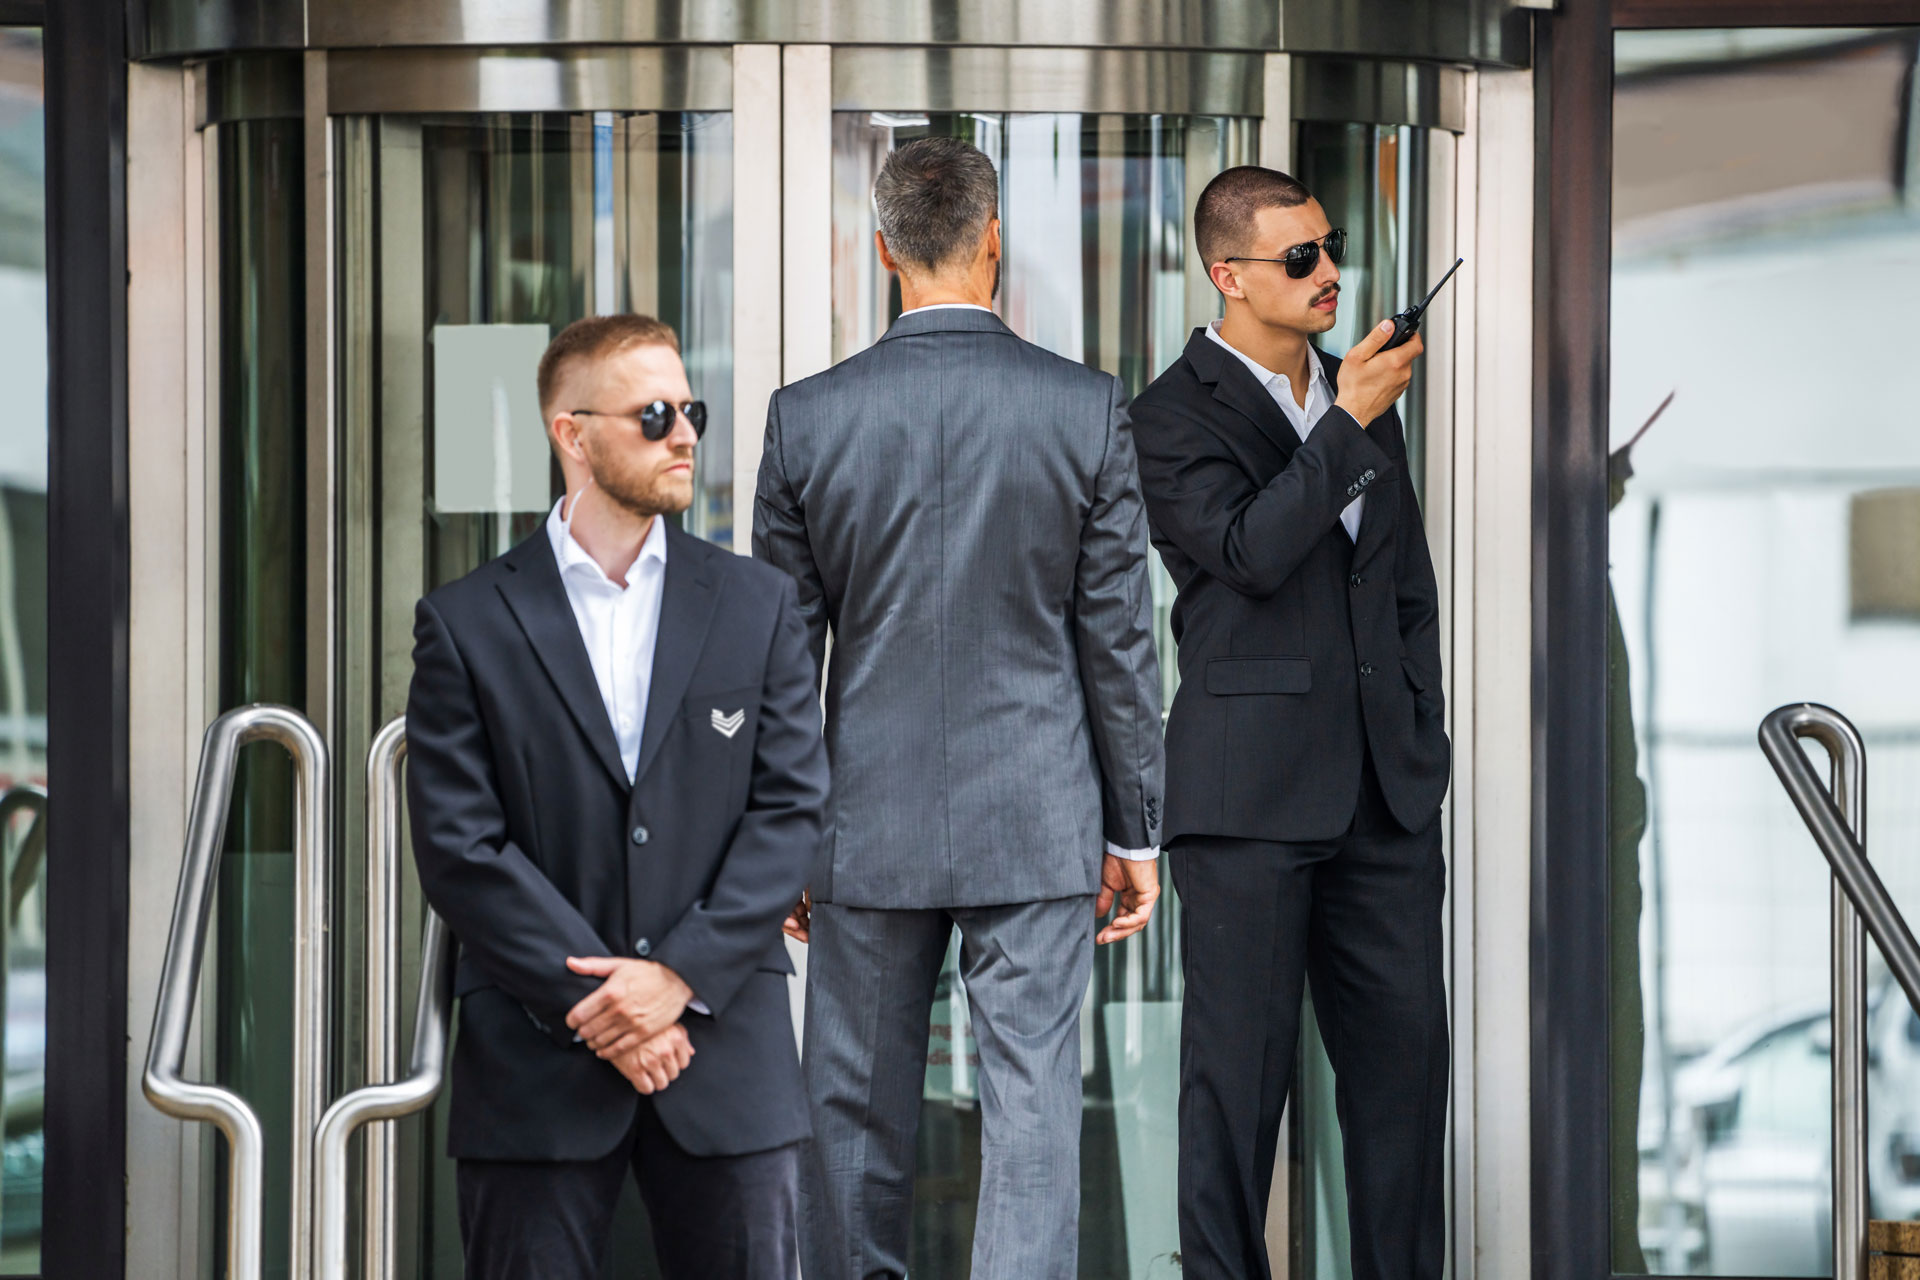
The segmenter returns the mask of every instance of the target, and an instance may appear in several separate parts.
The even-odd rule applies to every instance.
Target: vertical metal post
[[[1865,932],[1860,917],[1837,878],[1831,888],[1831,1027],[1833,1204],[1832,1208],[1833,1280],[1865,1280],[1868,1219],[1868,1177],[1866,1147],[1867,1071],[1867,1009]],[[1864,745],[1850,723],[1846,722],[1835,743],[1825,741],[1831,756],[1830,790],[1841,815],[1864,851],[1866,834]]]
[[[291,1274],[298,1279],[311,1275],[311,1153],[315,1124],[324,1101],[327,1048],[329,801],[327,748],[311,721],[286,707],[252,706],[228,712],[216,720],[205,736],[143,1083],[147,1098],[166,1115],[214,1123],[229,1140],[230,1190],[227,1255],[229,1280],[259,1280],[264,1177],[264,1138],[257,1116],[242,1098],[226,1088],[181,1078],[239,748],[252,741],[273,741],[290,751],[296,770],[295,849],[296,870],[294,1084],[292,1111],[294,1241]]]
[[[389,722],[374,739],[367,765],[366,998],[365,1002],[366,1082],[390,1081],[398,1069],[399,934],[402,774],[406,745],[404,717]],[[369,1128],[364,1145],[364,1275],[369,1280],[394,1274],[394,1181],[396,1166],[395,1134],[390,1124]]]
[[[1761,723],[1760,744],[1835,873],[1831,908],[1832,1260],[1834,1280],[1865,1280],[1869,1205],[1866,1148],[1868,1091],[1865,935],[1869,927],[1911,1002],[1920,1012],[1920,949],[1865,856],[1866,804],[1865,747],[1854,725],[1836,711],[1813,704],[1795,704],[1776,709]],[[1796,741],[1811,737],[1827,751],[1831,764],[1829,784],[1824,795],[1815,772]]]
[[[400,780],[406,745],[404,719],[394,719],[377,735],[368,761],[367,998],[368,1084],[339,1098],[321,1118],[315,1136],[315,1251],[317,1275],[323,1280],[346,1280],[348,1248],[348,1146],[355,1131],[375,1121],[397,1119],[429,1105],[443,1081],[451,1022],[454,963],[453,942],[442,921],[429,910],[423,943],[411,1062],[407,1078],[388,1084],[397,1064],[398,915],[402,796]],[[387,1280],[394,1275],[394,1145],[390,1125],[369,1129],[365,1146],[363,1274],[366,1280]]]

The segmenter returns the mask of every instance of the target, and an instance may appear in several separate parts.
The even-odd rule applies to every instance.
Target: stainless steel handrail
[[[1761,747],[1833,871],[1832,936],[1833,1280],[1861,1280],[1865,1275],[1869,1205],[1866,1143],[1867,1057],[1865,933],[1871,934],[1915,1011],[1920,1014],[1920,947],[1866,856],[1866,759],[1863,741],[1850,720],[1831,708],[1805,702],[1782,707],[1767,715],[1758,732]],[[1810,737],[1827,750],[1831,763],[1831,785],[1826,787],[1796,741]]]
[[[318,1144],[320,1275],[331,1280],[345,1275],[347,1243],[347,1149],[353,1131],[370,1122],[401,1117],[426,1106],[437,1093],[443,1079],[452,1008],[453,946],[443,923],[429,910],[423,943],[412,1058],[408,1078],[392,1084],[371,1084],[339,1099],[322,1119]],[[402,769],[406,748],[404,717],[394,719],[376,736],[368,757],[366,1079],[388,1081],[397,1069],[399,957],[399,916],[402,839]],[[394,1232],[395,1145],[390,1125],[369,1129],[364,1146],[363,1205],[363,1274],[371,1280],[395,1275]]]
[[[215,1123],[229,1142],[228,1276],[233,1280],[259,1280],[261,1268],[265,1140],[256,1114],[239,1095],[221,1086],[184,1079],[182,1073],[239,749],[248,742],[273,741],[288,750],[296,767],[294,854],[296,859],[292,1132],[292,1276],[310,1277],[313,1254],[312,1144],[315,1120],[325,1103],[329,964],[328,943],[330,837],[327,747],[311,721],[285,706],[255,705],[227,712],[214,721],[205,736],[143,1081],[144,1092],[155,1107],[171,1117]]]
[[[368,861],[365,931],[366,942],[365,1081],[391,1081],[399,1068],[399,1028],[390,1012],[399,1009],[399,923],[402,798],[401,774],[406,751],[405,718],[397,717],[382,728],[369,750],[366,778],[366,846]],[[392,1192],[398,1160],[393,1126],[380,1125],[368,1130],[363,1146],[363,1271],[368,1280],[393,1275],[395,1207]]]
[[[320,1198],[316,1222],[319,1250],[318,1276],[323,1280],[346,1280],[348,1245],[348,1148],[353,1133],[368,1122],[397,1119],[423,1108],[434,1098],[443,1082],[450,1026],[454,970],[452,942],[443,922],[429,910],[422,950],[422,963],[411,1066],[407,1078],[393,1083],[370,1084],[340,1097],[321,1120],[317,1137],[317,1186]],[[366,1271],[367,1280],[385,1280],[393,1275],[390,1246],[379,1263],[384,1269]],[[375,1217],[391,1212],[390,1177],[377,1215],[369,1206],[368,1233],[372,1236]]]

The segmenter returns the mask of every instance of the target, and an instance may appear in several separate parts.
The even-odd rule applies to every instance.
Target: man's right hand
[[[1424,350],[1423,340],[1417,333],[1402,346],[1383,352],[1380,347],[1393,335],[1393,323],[1388,319],[1372,330],[1344,357],[1339,372],[1335,407],[1345,410],[1364,428],[1402,396],[1410,383],[1412,363]]]
[[[803,890],[801,897],[793,910],[782,923],[783,933],[804,944],[810,941],[810,920],[811,904],[810,891]]]
[[[677,1023],[652,1038],[627,1051],[608,1059],[640,1094],[647,1095],[664,1090],[689,1064],[695,1052],[684,1027]]]

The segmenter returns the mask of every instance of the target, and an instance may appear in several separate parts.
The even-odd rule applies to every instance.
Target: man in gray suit
[[[891,154],[875,184],[879,257],[899,278],[904,313],[875,347],[774,395],[756,499],[754,553],[794,575],[816,661],[832,638],[825,725],[833,780],[826,836],[810,886],[787,929],[810,946],[803,1066],[815,1123],[814,1155],[802,1184],[801,1259],[806,1280],[865,1280],[905,1276],[917,1132],[933,994],[954,926],[981,1060],[982,1176],[971,1273],[976,1280],[1063,1280],[1076,1274],[1081,1104],[1079,1026],[1098,919],[1115,910],[1097,941],[1124,939],[1146,925],[1159,892],[1156,865],[1163,771],[1158,666],[1152,641],[1147,532],[1123,394],[1115,379],[1021,341],[991,312],[1000,263],[997,176],[985,155],[957,139],[924,138]]]

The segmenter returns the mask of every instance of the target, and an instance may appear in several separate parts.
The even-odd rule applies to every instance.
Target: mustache
[[[1337,283],[1330,285],[1315,297],[1311,305],[1317,305],[1329,297],[1336,296],[1341,290],[1341,286]]]

